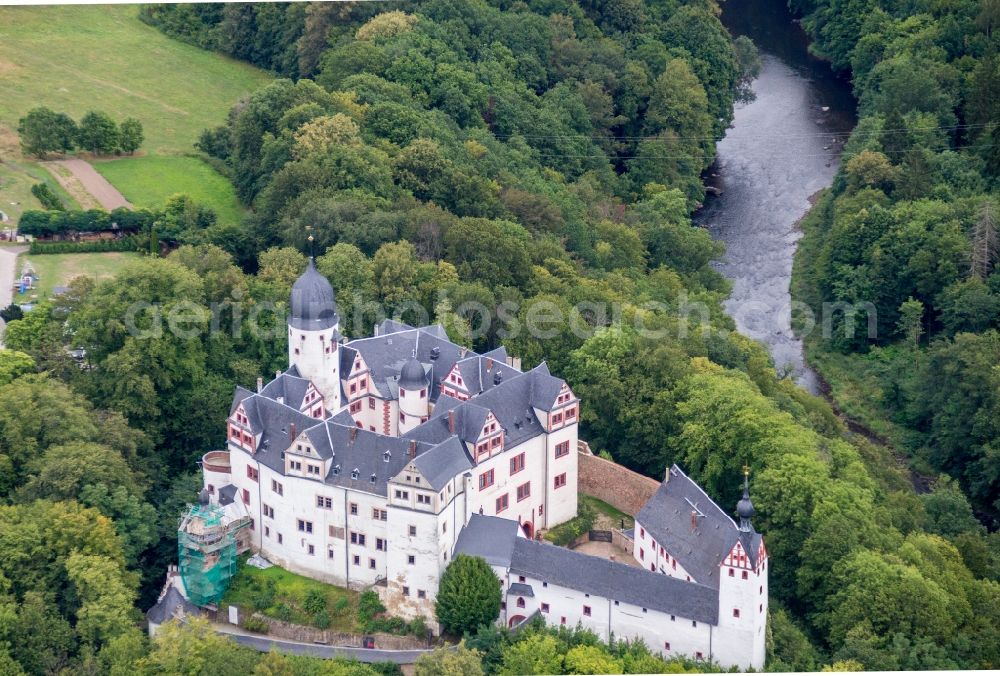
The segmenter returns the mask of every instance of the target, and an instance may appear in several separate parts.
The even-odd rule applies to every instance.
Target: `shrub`
[[[313,614],[313,625],[320,629],[328,629],[331,623],[331,619],[326,609],[325,608]]]
[[[64,211],[65,207],[61,199],[55,193],[47,183],[40,183],[31,186],[31,192],[39,201],[45,209],[49,210]]]
[[[426,622],[423,617],[418,617],[410,622],[409,627],[410,633],[419,638],[426,638],[428,632]]]
[[[273,615],[278,619],[287,622],[291,622],[293,615],[293,611],[287,604],[280,602],[274,606]]]
[[[270,626],[265,619],[252,615],[245,618],[243,622],[243,628],[251,632],[268,634]]]
[[[559,546],[567,546],[583,534],[589,531],[593,526],[597,516],[595,510],[588,504],[584,502],[580,502],[577,516],[573,519],[552,529],[547,537],[550,541]]]
[[[348,611],[350,604],[349,598],[345,596],[340,596],[342,597],[338,597],[334,603],[334,613],[338,615],[343,615]]]
[[[252,596],[252,604],[257,611],[262,611],[268,608],[273,604],[276,591],[276,586],[273,580],[269,580],[261,586],[257,588]]]
[[[304,610],[309,614],[313,615],[326,610],[327,604],[327,600],[325,595],[321,590],[313,588],[309,590],[306,595],[303,605]]]
[[[360,595],[358,602],[358,616],[359,622],[363,625],[369,625],[377,614],[385,611],[385,607],[379,598],[377,593],[371,590],[367,590]]]
[[[123,252],[140,251],[145,249],[148,238],[144,236],[134,235],[115,240],[105,240],[78,242],[47,242],[33,241],[30,246],[29,253],[34,255],[80,253],[117,252]]]

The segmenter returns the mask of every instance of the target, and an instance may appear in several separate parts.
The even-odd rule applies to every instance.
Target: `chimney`
[[[411,459],[416,457],[417,445],[416,440],[410,440],[409,447],[409,456]]]
[[[295,423],[290,423],[289,426],[289,435],[290,439],[294,440],[297,436],[296,431],[296,427]]]
[[[502,379],[502,372],[498,370],[494,375],[494,385],[498,385],[501,383]]]
[[[278,369],[275,373],[275,378],[276,378],[280,377],[282,372],[279,370]]]
[[[258,393],[262,392],[263,386],[263,379],[259,376],[257,379],[257,391]]]
[[[455,430],[455,415],[454,410],[450,410],[452,411],[448,411],[448,425],[449,433],[454,434]]]
[[[487,358],[486,363],[486,367],[487,371],[489,371],[493,368],[494,360],[491,358]]]
[[[698,514],[695,510],[691,510],[691,527],[693,531],[697,529],[697,518]]]
[[[357,435],[357,427],[352,426],[350,429],[350,440],[352,444],[355,440]]]

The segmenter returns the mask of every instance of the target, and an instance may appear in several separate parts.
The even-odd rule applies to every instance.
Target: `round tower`
[[[289,365],[297,368],[300,376],[311,381],[323,395],[326,409],[335,413],[340,408],[339,341],[339,321],[334,292],[328,280],[316,270],[313,260],[310,256],[307,269],[292,287],[288,325],[288,345]]]
[[[399,430],[400,435],[419,425],[429,414],[429,382],[423,366],[415,357],[411,357],[401,368],[398,382],[399,390],[399,409],[400,413]]]

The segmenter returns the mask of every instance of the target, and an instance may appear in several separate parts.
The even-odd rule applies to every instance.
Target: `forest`
[[[959,481],[983,521],[994,530],[1000,522],[1000,309],[1000,256],[996,194],[1000,172],[1000,67],[997,30],[1000,6],[994,2],[917,3],[885,2],[874,8],[845,2],[794,2],[815,42],[814,49],[839,69],[850,70],[861,119],[846,148],[844,170],[810,219],[800,254],[801,296],[813,306],[824,302],[871,303],[877,316],[877,332],[871,336],[860,323],[851,331],[837,331],[812,346],[818,364],[841,357],[843,371],[864,374],[865,378],[843,385],[863,388],[864,402],[889,438],[926,473],[943,472]],[[829,375],[832,381],[851,378],[838,369]]]
[[[143,6],[142,19],[176,38],[262,66],[282,76],[234,105],[225,124],[202,133],[197,149],[232,180],[250,215],[229,226],[178,212],[169,231],[170,255],[141,259],[109,281],[76,280],[68,293],[8,324],[0,365],[0,666],[15,673],[356,673],[358,665],[271,664],[193,628],[169,644],[147,642],[138,627],[176,553],[177,516],[201,485],[196,460],[223,443],[231,392],[285,365],[284,309],[310,248],[338,295],[343,330],[352,337],[369,333],[381,310],[408,318],[422,312],[443,324],[454,339],[481,350],[503,344],[529,367],[544,359],[581,397],[581,437],[623,465],[657,478],[676,461],[723,506],[736,505],[746,463],[772,562],[768,670],[981,668],[1000,667],[1000,541],[977,520],[963,487],[982,500],[962,471],[920,495],[888,449],[851,434],[827,403],[777,375],[764,347],[736,332],[720,306],[729,285],[709,264],[722,250],[690,217],[704,198],[701,177],[759,65],[753,45],[727,34],[714,1],[432,0],[418,3],[292,3]],[[855,213],[841,229],[865,242],[869,217],[912,256],[886,256],[884,245],[832,247],[856,256],[868,251],[883,261],[879,291],[930,304],[938,296],[919,293],[975,283],[959,255],[990,182],[989,153],[955,117],[943,117],[947,100],[921,95],[914,102],[938,101],[938,111],[896,110],[901,122],[880,119],[877,107],[911,85],[892,77],[930,78],[946,97],[985,63],[993,29],[974,2],[963,10],[921,19],[866,16],[871,70],[886,89],[860,99],[863,116],[834,193],[817,213]],[[937,436],[986,459],[997,430],[997,332],[960,323],[952,336],[926,311],[925,335],[902,361],[928,374],[953,372],[953,390],[907,381],[933,391],[913,436],[941,452]],[[678,672],[698,665],[650,661],[637,646],[595,646],[593,639],[537,631],[520,640],[483,632],[466,640],[485,673],[595,667],[585,657],[616,670]],[[835,67],[853,67],[846,8],[797,7]],[[904,201],[905,152],[885,153],[882,130],[906,128],[934,199]],[[539,302],[560,310],[545,337],[507,333],[460,310],[471,302],[523,324]],[[617,322],[602,312],[573,313],[578,305],[619,308]],[[979,415],[978,442],[956,421]],[[64,347],[86,348],[86,368],[79,368]],[[919,266],[945,267],[955,266],[955,282]],[[969,44],[939,38],[969,29]],[[912,67],[913,53],[940,64]],[[695,303],[707,309],[704,321],[686,310]],[[996,294],[997,274],[978,281]],[[136,302],[157,311],[130,315]],[[184,330],[161,330],[166,317]],[[924,136],[926,126],[954,128]],[[239,321],[257,309],[260,322]]]

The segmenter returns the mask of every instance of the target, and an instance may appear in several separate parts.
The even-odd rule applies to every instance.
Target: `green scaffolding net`
[[[178,532],[178,561],[179,569],[189,600],[196,605],[201,606],[217,603],[225,592],[237,566],[237,524],[225,524],[223,510],[217,505],[205,505],[199,504],[191,507],[183,519]]]

